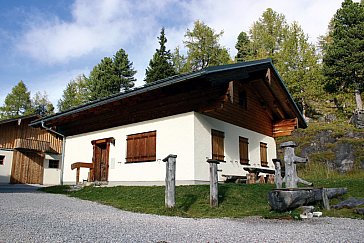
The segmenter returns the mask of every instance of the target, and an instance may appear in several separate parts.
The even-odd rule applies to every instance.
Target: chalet
[[[60,136],[46,130],[39,128],[35,128],[28,126],[31,122],[40,118],[38,115],[31,115],[22,117],[0,121],[0,183],[18,183],[41,184],[60,184],[61,171],[60,168],[62,141]]]
[[[106,182],[110,185],[122,184],[137,185],[153,185],[165,183],[165,163],[161,161],[169,154],[177,154],[176,173],[176,184],[194,184],[209,182],[209,166],[206,159],[225,161],[219,165],[220,171],[219,180],[223,180],[222,174],[229,175],[245,175],[244,167],[274,168],[272,159],[276,158],[276,148],[275,137],[290,134],[297,127],[307,127],[306,123],[279,76],[270,59],[261,60],[206,68],[199,71],[167,78],[132,90],[99,100],[32,122],[33,127],[56,127],[58,133],[63,134],[65,138],[65,150],[63,164],[63,183],[74,184],[76,180],[76,168],[80,169],[78,179]]]

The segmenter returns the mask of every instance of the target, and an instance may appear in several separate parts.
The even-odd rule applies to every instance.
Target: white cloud
[[[132,4],[126,1],[109,0],[101,1],[91,1],[79,0],[74,3],[72,7],[72,14],[73,20],[69,22],[61,20],[57,17],[34,22],[29,25],[29,30],[24,33],[19,40],[18,49],[29,54],[33,58],[43,63],[53,64],[56,63],[65,63],[72,59],[84,56],[94,52],[109,52],[128,44],[139,35],[145,35],[149,31],[149,27],[155,27],[153,16],[135,16],[135,14],[142,13],[138,7],[139,5],[135,3]]]
[[[222,1],[206,0],[191,0],[187,1],[171,0],[140,0],[136,1],[110,0],[76,0],[71,7],[71,20],[62,20],[60,16],[37,16],[27,23],[28,28],[17,41],[17,46],[20,51],[36,60],[41,64],[58,64],[59,69],[57,73],[46,74],[30,87],[32,91],[46,90],[55,105],[67,83],[79,73],[88,74],[90,67],[82,68],[88,65],[96,65],[103,56],[112,56],[118,49],[123,48],[129,55],[129,60],[134,63],[134,67],[138,72],[136,76],[138,80],[137,85],[141,85],[149,61],[158,45],[157,38],[162,26],[166,27],[167,47],[172,50],[177,46],[183,49],[183,39],[187,28],[193,28],[194,21],[198,19],[203,21],[217,32],[223,30],[225,31],[220,43],[228,48],[232,56],[236,54],[235,45],[238,34],[242,31],[248,31],[251,26],[262,14],[269,7],[277,12],[285,15],[289,23],[295,20],[299,22],[305,32],[311,37],[310,41],[315,42],[317,37],[325,33],[330,19],[340,6],[342,0],[259,0],[226,0]],[[70,62],[75,65],[73,71],[68,71],[69,65],[62,65]],[[88,59],[91,63],[76,63]]]

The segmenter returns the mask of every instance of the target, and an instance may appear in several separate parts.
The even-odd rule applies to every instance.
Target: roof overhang
[[[280,104],[272,104],[280,108],[286,115],[288,119],[296,118],[299,127],[303,128],[307,127],[305,120],[293,100],[270,59],[261,60],[213,67],[209,67],[197,72],[174,76],[122,93],[88,103],[63,112],[42,118],[32,122],[30,126],[41,127],[43,122],[46,127],[57,127],[57,130],[67,136],[79,133],[88,132],[124,124],[136,122],[143,120],[141,113],[143,108],[140,104],[154,101],[161,97],[165,97],[165,102],[168,102],[167,94],[182,99],[189,100],[189,96],[196,95],[195,90],[201,90],[201,96],[206,95],[201,104],[201,100],[191,101],[190,107],[182,108],[175,106],[175,112],[181,112],[194,111],[199,109],[202,104],[206,106],[208,101],[219,95],[218,91],[210,93],[204,91],[204,87],[227,86],[231,80],[249,80],[254,79],[253,75],[265,75],[264,82],[259,84],[264,86],[266,91],[270,93]],[[90,126],[90,129],[80,128],[85,124]],[[120,121],[114,121],[118,119],[125,118],[124,123]],[[163,110],[159,110],[159,115],[163,115]],[[79,131],[75,131],[77,126],[79,126]],[[100,122],[99,126],[93,125]],[[85,120],[90,120],[88,124]],[[128,120],[124,117],[128,116]],[[158,102],[154,105],[159,105]]]

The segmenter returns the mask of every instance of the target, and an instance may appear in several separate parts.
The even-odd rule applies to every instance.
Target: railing
[[[27,150],[40,151],[45,152],[50,150],[50,142],[32,139],[23,139],[19,138],[21,139],[16,139],[15,142],[14,148],[17,149],[23,149]]]

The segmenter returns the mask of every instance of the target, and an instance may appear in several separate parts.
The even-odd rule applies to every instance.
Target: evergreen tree
[[[288,28],[286,21],[285,16],[274,11],[269,7],[263,14],[261,18],[253,24],[249,32],[250,36],[252,56],[253,59],[272,58],[275,62],[276,55],[280,50]]]
[[[186,67],[187,71],[196,71],[205,68],[209,66],[213,66],[231,63],[232,61],[227,49],[219,44],[219,38],[222,36],[223,32],[215,33],[215,31],[208,26],[202,22],[196,21],[194,24],[194,28],[192,31],[188,29],[185,35],[185,39],[184,43],[188,50],[187,54],[187,58]]]
[[[333,29],[329,34],[331,38],[331,43],[328,43],[324,53],[323,62],[323,71],[326,78],[325,85],[326,90],[333,93],[355,93],[356,95],[357,109],[363,109],[360,93],[364,90],[364,85],[364,8],[363,4],[355,2],[351,0],[345,0],[342,4],[341,8],[335,13],[333,20]]]
[[[2,119],[14,118],[19,117],[24,115],[28,115],[32,113],[32,110],[30,96],[30,92],[28,91],[26,86],[23,81],[20,81],[17,85],[13,87],[11,92],[6,96],[4,106],[0,108],[1,115]]]
[[[102,98],[128,90],[134,86],[134,81],[137,80],[133,77],[136,72],[132,67],[133,63],[128,60],[128,56],[123,49],[120,49],[112,58],[108,57],[103,58],[100,63],[95,66],[91,72],[89,77],[86,82],[86,87],[88,91],[88,98],[90,101]]]
[[[33,113],[37,114],[41,116],[45,116],[50,115],[54,113],[54,108],[53,104],[49,101],[46,92],[42,93],[38,91],[32,100],[32,107]]]
[[[146,83],[150,83],[158,80],[172,76],[176,74],[176,72],[173,66],[172,61],[172,56],[169,49],[167,52],[165,44],[166,44],[167,40],[165,36],[165,30],[166,29],[162,28],[160,35],[158,38],[160,46],[156,51],[149,63],[149,65],[146,70],[146,76],[144,80]]]
[[[236,62],[243,62],[248,60],[252,55],[251,53],[249,36],[243,30],[239,35],[235,47],[237,50],[238,51],[235,58]]]
[[[115,85],[115,89],[113,89],[112,94],[121,92],[119,91],[124,91],[128,90],[133,87],[134,87],[134,83],[136,80],[133,76],[138,72],[133,69],[133,63],[129,61],[128,56],[128,55],[123,49],[119,49],[113,57],[112,61],[115,73],[118,78],[118,81],[113,85]]]
[[[66,88],[63,92],[62,98],[58,101],[57,107],[60,112],[67,110],[73,107],[78,106],[88,101],[88,91],[86,88],[86,79],[85,75],[79,75],[76,79],[72,80],[67,84]]]

